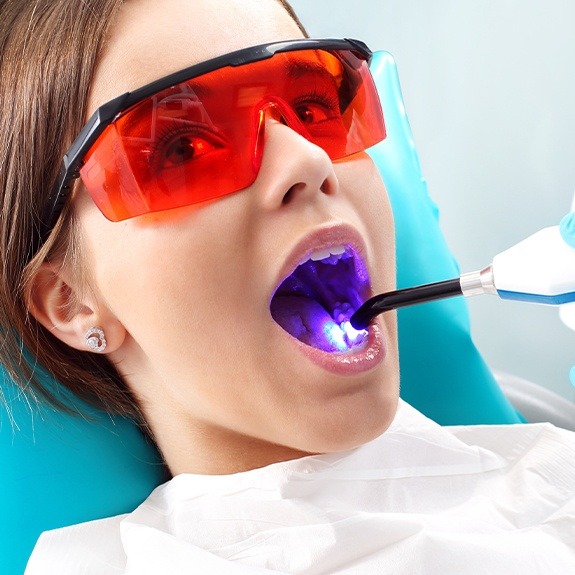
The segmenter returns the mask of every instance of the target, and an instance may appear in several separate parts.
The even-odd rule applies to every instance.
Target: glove
[[[569,246],[575,247],[575,212],[570,212],[561,219],[560,226],[560,232],[563,239]]]

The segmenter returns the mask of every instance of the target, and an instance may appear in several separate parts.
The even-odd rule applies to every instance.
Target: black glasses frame
[[[43,211],[38,249],[46,240],[56,223],[72,191],[74,181],[79,178],[84,157],[108,125],[114,122],[121,113],[139,102],[165,89],[226,66],[241,66],[246,64],[271,58],[276,53],[313,49],[336,50],[349,50],[360,53],[369,64],[372,56],[371,50],[362,41],[351,39],[310,39],[306,38],[258,45],[232,52],[191,66],[163,77],[133,91],[124,93],[99,107],[86,123],[64,156],[56,181],[49,196]]]

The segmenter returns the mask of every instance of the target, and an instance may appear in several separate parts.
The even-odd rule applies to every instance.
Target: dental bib
[[[355,575],[475,573],[506,574],[575,573],[575,435],[546,424],[504,427],[441,428],[402,402],[392,426],[381,437],[350,452],[307,457],[233,475],[215,476],[181,475],[155,490],[145,503],[130,514],[44,534],[25,575],[48,574],[119,575],[188,574],[192,571],[217,575],[295,574],[302,575]]]

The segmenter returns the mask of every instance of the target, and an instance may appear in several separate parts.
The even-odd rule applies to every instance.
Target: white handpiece
[[[568,245],[563,239],[558,225],[543,229],[496,256],[491,265],[480,271],[463,274],[460,278],[462,294],[467,296],[485,293],[497,294],[502,298],[542,304],[557,305],[575,301],[575,248]]]
[[[500,298],[527,301],[535,303],[557,305],[575,301],[575,248],[568,245],[563,239],[558,225],[543,229],[512,247],[497,255],[492,261],[493,284]]]
[[[575,246],[575,193],[573,196],[571,207],[571,212],[569,213],[561,220],[560,227],[563,239],[570,245]],[[569,328],[575,331],[575,301],[568,304],[560,306],[559,311],[559,315],[562,322]],[[575,384],[575,366],[573,367],[571,379],[574,386]]]

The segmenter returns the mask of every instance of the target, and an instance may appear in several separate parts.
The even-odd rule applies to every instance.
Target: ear
[[[85,335],[91,329],[95,327],[103,329],[106,339],[106,346],[105,353],[116,351],[122,344],[126,335],[126,330],[118,319],[90,293],[82,293],[74,286],[60,265],[46,262],[40,266],[31,283],[27,299],[29,311],[35,318],[40,323],[56,337],[71,347],[83,351],[91,351],[86,341]]]

